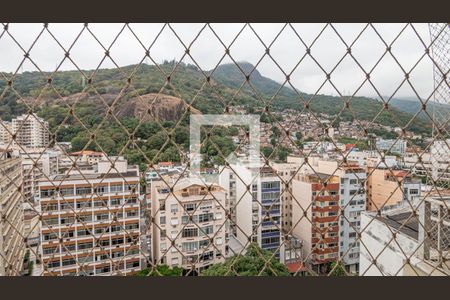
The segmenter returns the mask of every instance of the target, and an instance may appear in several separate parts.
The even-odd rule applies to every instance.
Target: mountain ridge
[[[367,97],[352,97],[348,109],[340,97],[325,95],[316,95],[312,97],[308,94],[300,92],[300,97],[290,87],[282,86],[274,80],[263,76],[258,70],[254,70],[247,80],[256,88],[256,92],[247,84],[241,85],[246,82],[246,77],[235,64],[221,64],[213,71],[201,71],[196,66],[167,61],[157,67],[153,65],[131,65],[116,69],[98,69],[93,78],[91,86],[81,79],[80,71],[65,71],[55,72],[51,82],[53,87],[48,87],[48,77],[53,73],[25,72],[16,76],[11,86],[22,96],[40,99],[45,107],[46,99],[58,98],[60,94],[65,97],[84,91],[93,95],[121,95],[124,103],[137,96],[157,93],[180,98],[202,113],[223,113],[228,105],[242,105],[251,110],[263,110],[265,105],[259,100],[270,101],[272,109],[277,110],[292,109],[302,112],[305,108],[305,104],[300,98],[306,99],[310,101],[307,108],[316,113],[324,113],[332,115],[340,114],[340,120],[351,120],[356,119],[370,121],[377,117],[376,122],[384,125],[405,126],[412,117],[411,113],[403,112],[391,105],[388,110],[378,114],[384,108],[380,101]],[[11,90],[7,88],[8,83],[0,80],[0,89],[4,92],[4,96],[0,103],[0,117],[6,120],[27,110]],[[428,132],[431,127],[427,120],[416,118],[407,129],[421,133]],[[239,62],[239,66],[247,75],[255,66],[246,62]],[[210,76],[210,85],[206,84],[204,73]],[[89,77],[93,74],[94,70],[85,71]],[[166,75],[171,73],[169,85]],[[133,78],[128,81],[129,76]],[[240,92],[236,93],[240,87]]]

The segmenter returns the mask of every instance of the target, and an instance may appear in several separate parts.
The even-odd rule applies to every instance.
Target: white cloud
[[[309,46],[323,29],[325,24],[254,24],[245,28],[230,47],[230,54],[237,61],[248,61],[254,64],[259,63],[257,70],[264,76],[283,82],[285,78],[279,67],[285,72],[290,73],[304,55],[306,48],[296,34]],[[122,29],[122,33],[111,47],[110,55],[119,66],[139,63],[144,57],[146,51],[133,35],[136,34],[146,48],[150,46],[164,26],[164,29],[150,50],[151,57],[158,63],[164,60],[179,59],[184,55],[184,48],[168,25],[160,24],[129,24],[134,34],[122,24],[89,24],[89,28],[107,49]],[[335,66],[345,54],[347,47],[331,26],[327,26],[311,48],[311,54],[317,60],[327,73],[333,70],[331,79],[337,89],[344,94],[352,94],[359,88],[357,95],[376,96],[375,90],[367,83],[360,88],[366,75],[349,55],[334,70]],[[83,24],[49,24],[49,30],[66,50],[70,49],[70,56],[80,69],[96,69],[100,63],[102,68],[112,68],[115,64],[107,58],[101,64],[104,54],[104,49],[85,28],[77,42],[72,46],[73,41],[83,29]],[[215,35],[216,33],[227,47],[245,24],[211,24],[212,31],[207,25],[192,45],[190,53],[201,68],[209,70],[216,66],[225,53],[224,47]],[[352,47],[352,54],[366,71],[369,71],[382,56],[386,47],[371,26],[361,33],[366,24],[332,24],[347,45],[351,45],[356,37],[362,34]],[[427,24],[413,24],[414,29],[408,25],[392,46],[392,52],[407,72],[412,68],[424,53],[425,47],[415,33],[415,29],[425,44],[429,44],[430,40]],[[52,71],[56,69],[64,58],[64,52],[48,32],[44,31],[30,52],[30,57],[41,70]],[[390,55],[386,54],[372,73],[371,79],[381,95],[391,96],[404,78],[404,74]],[[308,55],[291,75],[291,83],[299,90],[310,93],[315,93],[325,80],[325,74]],[[2,72],[33,71],[37,68],[27,59],[19,69],[24,56],[22,51],[8,34],[4,33],[0,39],[0,68]],[[410,80],[421,97],[428,97],[433,90],[432,63],[426,55],[410,75]],[[9,32],[23,48],[27,51],[43,28],[43,24],[9,24]],[[206,24],[170,24],[184,44],[188,47]],[[374,24],[373,26],[388,44],[392,42],[406,24]],[[398,97],[407,97],[414,96],[412,89],[406,84],[394,95]],[[317,93],[324,94],[338,94],[331,84],[327,84]],[[72,70],[77,68],[67,59],[58,69],[63,70]],[[270,53],[279,66],[274,63],[270,57],[266,56],[260,61],[265,52],[263,43],[271,48]],[[232,62],[229,57],[225,57],[220,63]],[[189,58],[185,58],[185,63],[193,63]],[[285,25],[284,32],[279,33]],[[259,40],[253,30],[259,35]]]

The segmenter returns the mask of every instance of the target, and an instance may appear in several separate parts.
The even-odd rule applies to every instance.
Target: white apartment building
[[[415,174],[426,177],[431,175],[434,180],[444,183],[450,183],[450,170],[449,166],[450,162],[450,151],[449,147],[450,143],[450,139],[445,140],[437,140],[432,143],[428,152],[422,153],[419,151],[417,156],[416,152],[407,152],[404,157],[402,165],[404,168],[411,169]],[[419,162],[419,155],[422,156]]]
[[[356,161],[361,167],[365,167],[369,166],[374,167],[379,166],[383,168],[395,168],[399,165],[396,157],[391,155],[385,155],[383,162],[379,152],[375,151],[359,151],[351,150],[347,155],[347,160],[352,161]]]
[[[225,189],[216,184],[206,184],[198,178],[188,177],[177,181],[168,179],[170,184],[175,184],[170,187],[162,181],[155,182],[152,186],[151,201],[153,223],[152,227],[153,257],[155,263],[167,265],[171,267],[177,266],[194,273],[198,273],[215,263],[223,262],[227,253],[228,226],[227,215],[229,203]]]
[[[47,147],[49,142],[49,133],[48,129],[49,127],[48,122],[34,114],[25,114],[12,119],[12,132],[17,135],[13,144],[22,146],[20,147],[36,148]]]
[[[319,160],[317,168],[318,172],[330,175],[333,174],[339,177],[340,183],[340,199],[339,206],[343,211],[344,216],[340,216],[339,251],[339,255],[342,259],[348,271],[354,273],[358,273],[359,263],[360,242],[357,239],[357,233],[361,228],[361,221],[360,217],[361,213],[366,210],[366,194],[365,187],[367,175],[365,169],[359,166],[358,162],[349,162],[345,163],[335,160]]]
[[[405,153],[407,148],[407,144],[406,140],[400,139],[387,139],[377,138],[376,141],[376,148],[380,151],[387,151],[392,153],[396,153],[402,155],[406,154]]]
[[[234,189],[230,189],[229,192],[235,194],[235,217],[230,222],[236,224],[236,234],[235,236],[241,245],[247,245],[249,241],[255,242],[263,249],[275,252],[275,256],[282,261],[284,260],[284,251],[282,243],[281,186],[281,182],[274,169],[266,166],[262,167],[257,163],[232,164],[230,168],[224,168],[219,177],[220,185],[228,189],[230,186],[229,182],[230,174],[233,173],[234,181]]]
[[[22,183],[21,164],[21,159],[12,157],[10,151],[0,150],[0,276],[20,276],[24,257],[25,245],[23,237],[24,229],[24,221],[22,205],[23,199],[20,189]]]
[[[362,226],[366,229],[362,232],[361,242],[367,247],[361,247],[360,267],[359,274],[361,276],[450,276],[450,263],[442,258],[449,255],[450,225],[449,210],[450,198],[447,190],[447,195],[432,196],[425,198],[419,207],[414,207],[419,211],[418,215],[413,215],[410,204],[385,212],[380,216],[373,212],[363,212],[361,219]],[[426,238],[424,227],[430,232],[431,238]]]
[[[140,238],[140,204],[138,200],[140,191],[139,180],[139,170],[137,166],[129,166],[126,160],[121,157],[110,157],[111,161],[115,161],[113,169],[110,162],[105,158],[81,172],[75,169],[71,172],[52,176],[50,180],[44,179],[39,182],[40,202],[40,209],[42,213],[40,250],[42,257],[44,275],[96,275],[133,274],[141,269]]]

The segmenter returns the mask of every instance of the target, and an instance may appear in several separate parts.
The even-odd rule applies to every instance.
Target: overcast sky
[[[270,53],[279,65],[286,73],[290,73],[305,52],[305,47],[289,25],[287,26],[270,48]],[[322,66],[329,73],[346,53],[346,46],[329,25],[311,48],[311,54]],[[224,53],[224,48],[210,28],[206,27],[191,47],[190,53],[202,69],[208,70],[215,67]],[[358,40],[352,47],[352,53],[365,70],[369,72],[385,51],[386,47],[373,29],[369,27],[363,32]],[[410,70],[424,53],[424,46],[412,28],[408,26],[392,46],[392,52],[406,71]],[[64,57],[64,52],[48,32],[44,32],[30,52],[30,57],[42,70],[53,72]],[[81,69],[96,69],[104,55],[104,50],[88,31],[84,31],[69,54]],[[391,96],[405,77],[391,55],[387,54],[373,72],[371,76],[372,81],[382,95]],[[111,56],[119,66],[140,63],[146,52],[127,27],[110,49]],[[342,94],[353,94],[365,79],[365,75],[351,57],[347,56],[332,73],[331,80]],[[230,48],[230,54],[237,61],[246,61],[256,64],[265,53],[265,48],[248,25],[242,32]],[[314,94],[325,81],[325,74],[310,57],[306,57],[290,77],[293,85],[302,91]],[[167,25],[150,50],[151,57],[158,63],[164,60],[181,59],[185,49]],[[410,74],[410,80],[422,98],[428,98],[433,89],[432,64],[429,57],[424,57]],[[0,71],[15,72],[23,58],[23,53],[8,34],[4,33],[0,39]],[[24,49],[28,50],[42,29],[43,24],[9,24],[9,32]],[[84,24],[49,24],[49,29],[63,47],[68,48],[83,28]],[[89,24],[89,28],[107,48],[125,25],[121,24]],[[145,46],[149,47],[164,25],[160,24],[130,24],[131,28]],[[269,46],[285,24],[250,24],[265,44]],[[225,44],[228,46],[245,24],[211,24],[212,28]],[[306,44],[310,45],[326,24],[291,24]],[[185,45],[189,45],[205,24],[171,24]],[[284,75],[270,57],[265,56],[257,68],[262,75],[280,82],[284,82]],[[332,24],[347,44],[351,44],[366,24]],[[375,28],[389,45],[400,32],[405,24],[374,24]],[[413,24],[423,42],[430,44],[430,38],[427,24]],[[394,97],[416,97],[409,84],[404,84],[396,93]],[[367,82],[356,95],[377,96],[374,90]],[[328,82],[320,89],[319,94],[339,94]],[[18,72],[37,70],[30,61],[26,61]],[[74,70],[74,65],[67,59],[58,69],[63,70]],[[107,59],[102,63],[101,68],[111,68],[115,65]],[[187,56],[183,61],[187,63],[193,63]],[[226,57],[221,63],[231,62],[230,58]]]

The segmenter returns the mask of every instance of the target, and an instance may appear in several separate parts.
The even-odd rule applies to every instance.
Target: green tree
[[[345,268],[342,263],[343,262],[333,262],[330,264],[330,268],[329,268],[331,271],[329,275],[332,276],[346,276],[347,274],[345,270]]]
[[[214,264],[206,270],[201,273],[202,276],[235,276],[236,274],[242,276],[255,276],[259,275],[264,276],[289,276],[289,272],[286,266],[280,262],[276,257],[272,257],[273,253],[269,251],[261,249],[256,243],[251,243],[247,249],[247,252],[243,255],[235,255],[226,259],[224,263]],[[266,261],[269,264],[266,266]]]
[[[145,276],[182,276],[183,270],[183,269],[179,267],[175,267],[171,268],[169,266],[165,265],[157,265],[156,268],[147,268],[142,270],[138,272],[136,276],[144,277]]]

